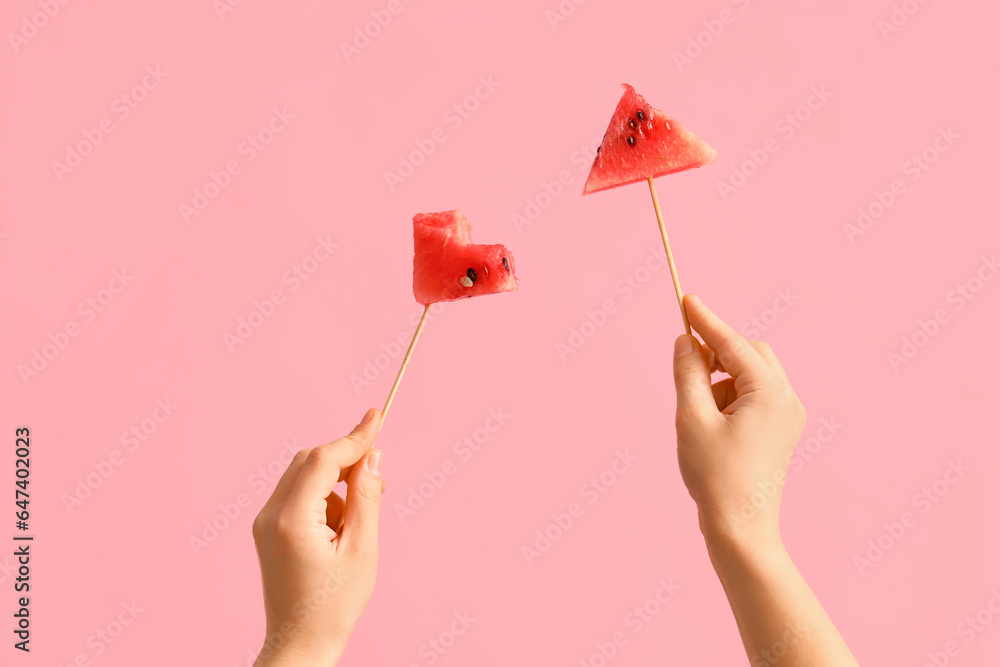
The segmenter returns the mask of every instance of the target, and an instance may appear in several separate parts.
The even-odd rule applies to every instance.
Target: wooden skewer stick
[[[687,334],[691,335],[691,329],[683,302],[683,294],[674,262],[671,249],[656,192],[652,175],[647,179],[667,257],[668,263],[671,273],[678,302],[680,308],[685,329]]]
[[[409,346],[403,358],[401,366],[381,414],[381,418],[383,426],[391,404],[396,393],[402,377],[406,369],[417,341],[425,325],[431,304],[427,304],[425,308]]]
[[[401,366],[381,414],[381,422],[380,429],[384,423],[393,399],[396,393],[402,377],[406,369],[413,351],[416,343],[425,325],[431,304],[427,304],[425,308],[406,353],[403,358]],[[342,531],[346,514],[342,511],[341,517],[339,518],[335,532],[339,535]]]

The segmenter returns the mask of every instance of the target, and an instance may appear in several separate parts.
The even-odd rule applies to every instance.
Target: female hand
[[[778,526],[780,499],[790,458],[805,425],[805,411],[789,383],[784,371],[768,344],[744,339],[691,294],[683,302],[691,325],[706,340],[704,345],[686,334],[676,339],[674,366],[677,400],[676,422],[679,464],[684,481],[698,508],[699,522],[714,569],[729,600],[750,664],[838,667],[858,664],[840,634],[784,548]],[[711,373],[717,368],[731,376],[712,384]]]
[[[373,408],[350,434],[333,442],[298,452],[253,523],[253,532],[262,573],[267,636],[254,667],[335,665],[371,596],[375,584],[378,555],[377,529],[380,499],[384,486],[380,468],[382,451],[371,449],[380,428],[381,415]],[[346,500],[333,492],[337,482],[347,480]],[[339,534],[335,531],[343,514],[343,526]]]
[[[677,394],[676,422],[679,464],[683,479],[699,510],[699,519],[702,530],[763,532],[768,537],[778,536],[778,515],[782,489],[791,455],[806,424],[806,413],[790,384],[779,361],[766,343],[747,340],[723,322],[694,295],[686,295],[684,304],[691,325],[705,340],[704,346],[693,336],[683,335],[675,341],[675,379]],[[730,377],[711,384],[711,372],[716,369],[727,372]]]

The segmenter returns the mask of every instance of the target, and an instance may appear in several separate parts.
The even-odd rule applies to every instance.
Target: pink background
[[[35,0],[10,0],[0,10],[4,39],[0,61],[0,245],[3,486],[13,485],[14,428],[26,424],[33,432],[33,647],[30,657],[11,649],[12,559],[0,556],[1,663],[66,665],[82,653],[96,665],[246,664],[263,637],[261,591],[249,525],[272,487],[257,469],[279,469],[283,443],[311,447],[343,434],[387,394],[399,361],[378,356],[413,330],[411,217],[417,212],[462,208],[478,242],[507,244],[517,256],[519,292],[447,305],[427,327],[380,439],[386,473],[379,584],[342,664],[431,665],[428,646],[464,611],[477,619],[433,665],[598,664],[595,645],[624,630],[629,639],[610,664],[741,664],[745,659],[730,611],[707,557],[675,457],[670,348],[681,327],[667,270],[640,269],[660,239],[643,184],[580,198],[586,169],[625,81],[720,150],[716,164],[657,181],[683,285],[744,332],[760,317],[810,416],[800,449],[813,437],[811,458],[792,465],[781,521],[789,550],[862,664],[921,665],[954,640],[956,666],[997,664],[1000,618],[969,636],[958,627],[1000,588],[996,421],[998,280],[976,282],[1000,247],[995,210],[999,9],[991,3],[902,2],[914,15],[886,35],[892,2],[561,3],[573,13],[552,24],[559,2],[466,3],[401,0],[399,13],[348,61],[342,50],[387,2],[243,2],[220,17],[211,0],[69,2],[17,46],[10,41],[41,8]],[[573,501],[584,513],[530,565],[521,552]],[[277,288],[284,302],[232,352],[223,337]],[[113,130],[61,181],[52,165],[104,120]],[[232,160],[240,172],[188,223],[179,209]],[[624,617],[655,594],[661,578],[682,588],[638,633]],[[121,465],[70,513],[62,499],[117,450]],[[592,505],[580,487],[612,465],[618,449],[637,459]],[[457,470],[404,522],[395,510],[448,460]],[[438,129],[445,140],[391,191],[385,176]],[[100,656],[92,637],[132,601],[144,610]],[[250,505],[197,554],[188,541],[240,497]],[[610,298],[615,311],[564,361],[556,349]],[[80,329],[27,383],[18,370],[72,322]],[[852,242],[844,228],[900,181],[894,203]],[[777,149],[724,201],[718,186],[765,144]],[[274,108],[294,116],[251,161],[240,145],[271,122]],[[297,287],[282,277],[315,251],[320,236],[339,246]],[[167,73],[138,91],[134,110],[115,101],[142,84],[148,67]],[[120,438],[144,420],[149,435],[131,452]],[[906,363],[894,369],[888,354],[902,354],[903,336],[920,346]],[[880,539],[887,552],[861,572],[857,563]],[[614,286],[627,275],[646,281],[629,298]],[[454,443],[479,436],[482,447],[463,459]],[[160,423],[151,421],[159,398],[178,406]],[[510,416],[484,440],[490,408]],[[959,136],[938,155],[934,137],[948,128]],[[907,511],[915,518],[897,540],[888,530]],[[959,459],[968,469],[953,485],[940,480]],[[770,309],[781,289],[795,298],[782,314]],[[14,531],[10,504],[2,509],[4,545]],[[915,173],[910,159],[927,150],[934,163]],[[359,387],[367,362],[389,366]],[[689,38],[704,47],[679,68]],[[805,108],[813,86],[833,96]],[[937,481],[942,498],[914,498]],[[519,229],[512,215],[535,216]]]

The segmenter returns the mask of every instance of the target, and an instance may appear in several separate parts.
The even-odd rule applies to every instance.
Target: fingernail
[[[367,459],[367,467],[372,474],[376,476],[381,476],[381,472],[380,465],[381,467],[382,450],[372,450]]]
[[[365,424],[371,421],[375,414],[375,408],[370,408],[365,414],[365,415],[360,423]]]
[[[696,305],[704,305],[703,303],[697,295],[693,293],[688,293],[688,297],[691,301],[693,303]]]
[[[692,337],[688,335],[681,335],[675,342],[674,355],[676,359],[690,354],[695,351],[694,342]]]

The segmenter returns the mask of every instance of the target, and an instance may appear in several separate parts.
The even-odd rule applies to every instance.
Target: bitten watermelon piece
[[[471,244],[471,224],[460,210],[442,212],[417,214],[413,219],[414,231],[414,274],[413,291],[417,302],[425,305],[468,297],[516,290],[518,282],[514,272],[514,259],[512,253],[502,245]]]
[[[703,140],[687,130],[674,119],[658,109],[654,108],[628,84],[622,84],[625,89],[616,109],[599,148],[584,188],[583,195],[624,185],[705,165],[715,160],[718,152]]]

